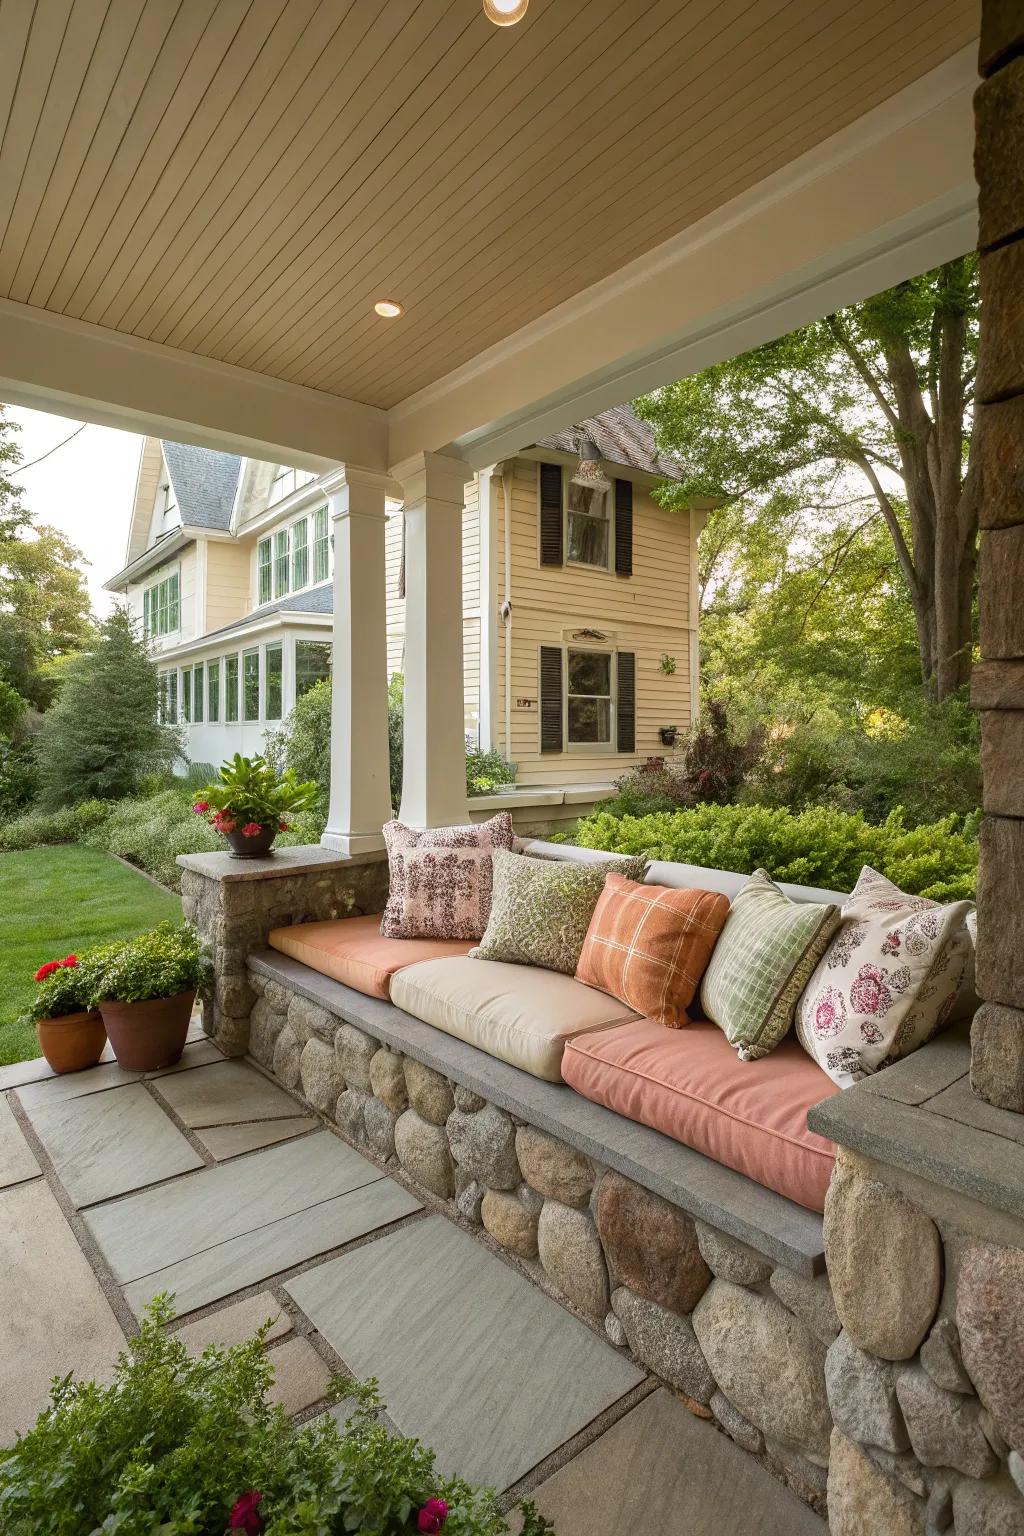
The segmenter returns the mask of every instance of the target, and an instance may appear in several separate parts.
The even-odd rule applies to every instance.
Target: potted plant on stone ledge
[[[300,783],[292,768],[280,773],[262,756],[249,758],[237,754],[221,766],[218,783],[206,787],[193,807],[228,842],[233,858],[268,856],[278,832],[288,830],[287,817],[310,807],[317,796],[317,787],[313,782]]]
[[[165,923],[146,933],[105,948],[97,954],[94,993],[117,1061],[125,1070],[145,1072],[176,1064],[183,1052],[195,999],[203,975],[198,938],[190,926]]]
[[[41,1051],[48,1064],[58,1074],[79,1071],[97,1064],[104,1049],[107,1037],[103,1019],[93,1003],[96,966],[92,953],[84,953],[46,962],[34,973],[39,987],[29,1010],[29,1017],[34,1021]]]

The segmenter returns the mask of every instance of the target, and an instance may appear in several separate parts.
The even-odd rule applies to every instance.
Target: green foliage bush
[[[140,867],[167,887],[175,890],[180,887],[180,870],[175,861],[178,854],[216,851],[223,846],[223,840],[191,810],[195,792],[183,786],[166,790],[156,795],[143,798],[126,798],[114,804],[105,820],[82,838],[87,845],[117,855]]]
[[[167,1298],[158,1298],[118,1362],[110,1385],[65,1378],[54,1383],[50,1404],[30,1431],[8,1450],[0,1450],[0,1529],[8,1536],[81,1536],[99,1531],[131,1536],[224,1536],[235,1507],[246,1494],[259,1494],[253,1522],[238,1529],[260,1529],[268,1536],[402,1536],[417,1529],[417,1512],[432,1498],[447,1502],[446,1536],[501,1536],[508,1528],[492,1497],[435,1471],[433,1454],[416,1441],[391,1434],[380,1421],[373,1386],[343,1388],[359,1401],[343,1432],[330,1414],[293,1430],[283,1410],[264,1401],[274,1370],[262,1347],[265,1327],[250,1342],[227,1349],[213,1345],[196,1358],[165,1326],[173,1314]],[[540,1536],[549,1527],[526,1505],[522,1536]]]
[[[0,826],[0,851],[18,851],[38,846],[82,841],[90,831],[100,826],[111,813],[111,805],[107,802],[88,800],[78,805],[53,811],[34,811]]]
[[[784,809],[761,806],[703,804],[687,810],[654,813],[643,817],[614,815],[602,810],[579,822],[574,839],[581,846],[745,873],[764,867],[775,879],[850,892],[864,863],[873,866],[907,892],[943,901],[974,897],[978,862],[977,818],[950,817],[909,829],[897,810],[879,824],[869,823],[861,813],[850,814],[819,806],[797,813]]]
[[[149,931],[106,947],[88,958],[92,975],[92,999],[96,1005],[108,1001],[131,1003],[176,996],[199,989],[202,979],[199,942],[194,931],[189,925],[166,922]]]
[[[466,764],[467,794],[471,797],[494,793],[515,782],[517,771],[517,765],[508,761],[498,752],[467,749]]]

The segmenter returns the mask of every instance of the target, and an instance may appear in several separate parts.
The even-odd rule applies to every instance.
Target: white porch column
[[[466,822],[462,582],[462,521],[465,483],[473,474],[463,460],[424,452],[392,469],[392,475],[402,483],[405,492],[406,564],[404,708],[404,758],[401,820],[418,828]]]
[[[479,540],[479,711],[481,751],[489,751],[496,746],[500,728],[497,664],[497,626],[496,622],[498,562],[495,494],[501,491],[501,465],[481,470],[478,476]]]
[[[332,672],[331,775],[328,821],[321,843],[347,855],[383,848],[382,825],[391,818],[386,681],[385,498],[386,476],[346,465],[321,481],[328,497],[333,535],[334,618]]]

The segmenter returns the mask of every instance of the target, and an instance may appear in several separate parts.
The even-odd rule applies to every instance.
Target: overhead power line
[[[75,438],[84,430],[87,424],[83,423],[71,434],[35,460],[25,464],[21,464],[13,468],[10,473],[14,475],[19,475],[28,469],[42,462]]]

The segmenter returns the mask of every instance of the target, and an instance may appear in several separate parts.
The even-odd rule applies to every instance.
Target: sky
[[[103,615],[109,611],[114,598],[101,585],[123,567],[140,453],[144,439],[140,435],[96,425],[85,425],[76,437],[35,467],[8,472],[22,488],[22,501],[37,523],[57,526],[84,555],[83,570],[95,613]],[[26,465],[69,437],[81,423],[35,410],[7,407],[4,414],[21,428],[15,441]]]

